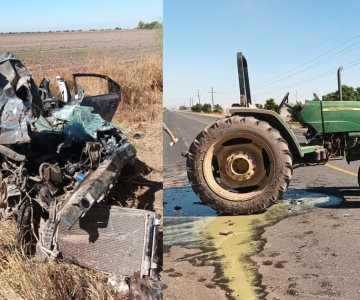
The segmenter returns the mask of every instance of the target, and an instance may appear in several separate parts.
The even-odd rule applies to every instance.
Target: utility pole
[[[198,103],[201,104],[200,100],[200,96],[199,91],[198,89],[197,95],[198,99]]]
[[[217,92],[214,92],[213,87],[211,87],[211,91],[207,93],[211,93],[212,95],[212,109],[214,109],[214,97],[213,96],[215,95],[213,94]]]
[[[192,104],[192,98],[190,96],[189,101],[190,105],[189,107],[191,110]]]

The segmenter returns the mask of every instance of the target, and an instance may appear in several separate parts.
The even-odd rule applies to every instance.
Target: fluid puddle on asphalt
[[[190,188],[184,188],[168,189],[164,191],[165,224],[164,237],[164,245],[179,245],[190,248],[215,247],[219,261],[213,262],[220,264],[224,276],[228,282],[227,286],[232,291],[231,296],[236,299],[257,299],[262,295],[263,290],[258,281],[257,265],[249,258],[259,251],[262,243],[258,234],[260,229],[293,214],[305,213],[314,207],[326,207],[336,205],[342,202],[340,198],[319,193],[312,193],[306,190],[290,189],[283,196],[284,200],[273,206],[264,213],[255,215],[237,216],[227,216],[217,215],[216,211],[199,203],[199,199],[195,195]]]

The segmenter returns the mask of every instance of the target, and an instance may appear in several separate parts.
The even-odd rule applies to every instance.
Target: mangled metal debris
[[[17,242],[30,254],[35,254],[45,258],[60,259],[74,262],[86,267],[121,275],[131,275],[137,272],[142,276],[153,275],[156,268],[156,243],[158,220],[157,214],[148,211],[112,206],[106,203],[106,195],[118,179],[124,166],[136,156],[136,150],[128,141],[125,135],[109,122],[114,114],[120,101],[120,86],[115,82],[106,76],[94,74],[74,74],[75,95],[72,99],[66,82],[59,77],[57,79],[61,93],[60,99],[55,98],[49,88],[49,80],[45,78],[38,89],[24,65],[11,52],[0,55],[0,212],[3,219],[16,216],[18,229]],[[107,81],[109,94],[90,96],[82,89],[77,87],[76,78],[95,76]]]
[[[29,129],[30,124],[38,117],[40,116],[42,109],[42,103],[35,84],[29,73],[22,63],[11,53],[5,53],[0,56],[0,113],[0,144],[8,144],[25,143],[30,142]]]

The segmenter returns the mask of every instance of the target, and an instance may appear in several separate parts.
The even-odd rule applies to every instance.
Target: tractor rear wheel
[[[278,131],[265,122],[252,117],[234,116],[220,119],[203,130],[192,143],[187,158],[187,167],[188,177],[195,193],[207,204],[218,211],[234,214],[249,214],[264,211],[279,199],[290,183],[292,176],[292,156],[287,144]]]

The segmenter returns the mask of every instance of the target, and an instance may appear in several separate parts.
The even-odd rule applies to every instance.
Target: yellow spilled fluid
[[[206,235],[210,237],[213,244],[218,250],[218,254],[222,256],[221,263],[225,277],[229,280],[228,286],[232,291],[232,296],[237,299],[246,299],[244,300],[258,299],[256,292],[255,282],[256,278],[256,270],[250,262],[248,258],[259,250],[260,240],[254,240],[255,236],[255,225],[265,225],[277,219],[281,218],[287,210],[288,204],[282,202],[273,206],[265,213],[256,215],[236,216],[225,216],[211,217],[207,218],[207,223],[203,225],[201,231]]]

